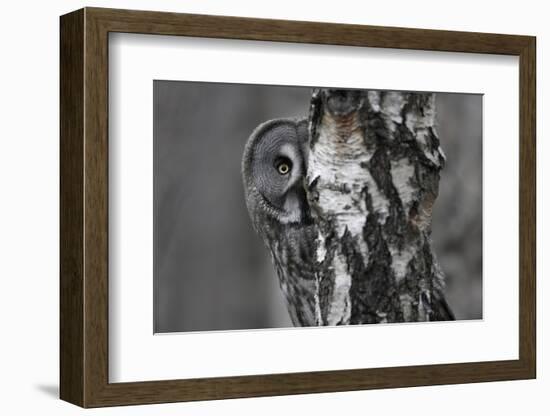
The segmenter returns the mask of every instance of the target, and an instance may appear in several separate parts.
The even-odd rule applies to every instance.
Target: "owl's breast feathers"
[[[313,225],[295,224],[278,224],[263,233],[264,239],[271,251],[272,257],[279,279],[280,286],[284,295],[288,310],[294,326],[317,326],[316,299],[315,250],[315,237],[317,233]]]

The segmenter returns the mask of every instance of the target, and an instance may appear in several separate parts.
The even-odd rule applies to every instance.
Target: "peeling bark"
[[[319,231],[316,242],[317,266],[317,317],[320,325],[329,325],[442,320],[454,319],[443,295],[443,277],[430,240],[432,207],[438,195],[439,174],[446,161],[435,130],[435,95],[430,93],[421,93],[345,90],[317,90],[313,92],[310,116],[310,143],[306,183],[309,204]]]

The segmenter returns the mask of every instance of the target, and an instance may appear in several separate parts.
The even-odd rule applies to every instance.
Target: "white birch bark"
[[[317,90],[313,93],[310,120],[310,137],[306,186],[313,218],[319,229],[316,245],[317,263],[317,306],[319,325],[330,325],[454,319],[443,295],[443,275],[436,258],[430,238],[432,208],[438,194],[439,175],[445,161],[435,128],[435,94],[422,93],[346,90]]]

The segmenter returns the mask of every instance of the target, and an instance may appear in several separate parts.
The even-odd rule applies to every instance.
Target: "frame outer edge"
[[[526,378],[536,378],[536,278],[536,37],[529,37],[520,55],[520,191],[520,300],[520,359],[524,366]]]
[[[84,160],[83,151],[84,129],[84,14],[82,9],[60,17],[60,335],[60,399],[83,407],[85,402],[84,393],[84,377],[85,373],[84,354],[85,347],[84,328],[84,275],[83,271],[84,239],[83,221],[84,215],[83,203],[84,191],[83,176]]]
[[[341,23],[287,20],[218,15],[211,15],[118,9],[95,7],[87,7],[86,12],[89,17],[104,22],[106,29],[115,32],[228,39],[319,44],[400,49],[427,50],[453,52],[515,55],[519,55],[532,36],[459,31]]]

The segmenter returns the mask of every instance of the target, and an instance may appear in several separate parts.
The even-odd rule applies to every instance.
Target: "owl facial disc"
[[[247,204],[252,215],[251,209],[263,209],[265,213],[284,223],[299,222],[306,216],[307,202],[303,185],[303,181],[306,170],[304,154],[307,143],[307,124],[305,120],[278,119],[269,121],[261,125],[253,132],[246,146],[243,158],[243,176],[247,198]]]

